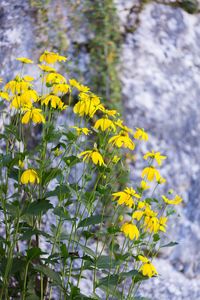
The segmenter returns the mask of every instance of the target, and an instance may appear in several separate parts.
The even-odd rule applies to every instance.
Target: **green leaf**
[[[154,234],[153,237],[153,241],[156,242],[159,240],[160,240],[160,236],[158,234]]]
[[[109,295],[113,295],[114,291],[115,293],[115,298],[118,299],[123,299],[122,297],[122,293],[116,290],[115,292],[115,286],[111,285],[108,286],[106,283],[106,285],[102,284],[99,286],[100,289],[106,293],[107,293],[108,291]]]
[[[160,248],[168,247],[172,247],[179,244],[177,243],[179,242],[171,242],[167,244],[161,246]]]
[[[145,201],[147,203],[150,205],[152,204],[152,199],[150,198],[146,198]]]
[[[35,201],[31,203],[30,203],[26,206],[24,208],[22,212],[22,215],[37,216],[41,214],[42,212],[43,214],[46,213],[49,209],[53,208],[53,207],[49,200],[43,199],[39,199]]]
[[[25,250],[27,254],[27,261],[31,261],[32,260],[36,257],[41,255],[46,254],[46,252],[42,252],[42,250],[40,248],[36,247],[32,248],[27,250]]]
[[[116,286],[119,282],[118,283],[119,277],[118,275],[109,275],[111,276],[107,276],[103,278],[99,279],[99,281],[97,285],[98,286],[105,285],[103,286],[112,285]]]
[[[22,241],[24,240],[28,240],[34,235],[42,235],[46,237],[47,238],[51,238],[51,236],[46,233],[42,231],[38,230],[34,229],[36,230],[28,229],[30,230],[26,230],[23,234],[23,235],[18,239]]]
[[[15,168],[9,168],[8,171],[8,177],[14,179],[16,181],[18,181],[18,178],[19,170]]]
[[[93,257],[94,259],[96,256],[94,252],[94,251],[87,247],[82,245],[79,243],[77,243],[79,246],[83,251],[84,252]]]
[[[48,267],[43,265],[37,265],[36,267],[35,265],[35,270],[44,274],[54,282],[57,286],[62,287],[62,283],[59,273],[54,271]]]
[[[54,208],[53,213],[58,216],[62,218],[64,220],[75,221],[78,219],[76,218],[71,218],[67,210],[63,210],[65,209],[62,207],[58,207],[58,206]]]
[[[22,260],[18,258],[14,258],[12,263],[12,267],[11,274],[14,274],[18,272],[21,272],[25,269],[26,265],[26,261]]]
[[[106,189],[103,185],[99,184],[97,188],[97,191],[102,195],[104,195],[108,193],[107,187]]]
[[[77,140],[77,136],[75,135],[70,131],[66,132],[63,132],[63,136],[64,135],[69,139],[67,140],[76,141]]]
[[[81,162],[83,161],[77,157],[72,155],[72,156],[65,157],[64,159],[63,159],[65,163],[69,166],[72,166]]]
[[[8,213],[13,216],[16,217],[19,215],[19,203],[15,201],[12,203],[5,203],[5,207]]]
[[[50,191],[45,194],[45,198],[50,197],[56,196],[59,197],[61,195],[66,195],[64,196],[70,197],[70,189],[68,185],[62,184],[60,185],[59,185],[52,191]]]
[[[45,185],[58,176],[61,172],[62,171],[58,168],[50,168],[50,169],[44,172],[43,171],[42,177],[42,181],[43,185]]]
[[[145,297],[142,297],[139,296],[135,297],[127,298],[127,300],[151,300],[151,298],[147,297],[149,298]]]
[[[96,215],[83,219],[80,223],[79,221],[78,228],[82,227],[86,227],[90,225],[95,225],[101,223],[102,219],[102,215]],[[105,220],[105,219],[109,218],[109,216],[104,216],[103,219],[104,222]]]

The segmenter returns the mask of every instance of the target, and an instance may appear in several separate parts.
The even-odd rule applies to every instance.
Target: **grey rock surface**
[[[148,3],[142,11],[138,13],[139,1],[133,0],[115,0],[121,24],[121,30],[124,36],[124,40],[121,58],[122,67],[121,78],[123,85],[123,99],[126,121],[130,127],[138,126],[145,129],[149,134],[149,140],[148,144],[141,143],[142,154],[153,149],[167,155],[168,159],[164,162],[160,172],[163,177],[167,179],[166,186],[162,185],[166,191],[170,188],[174,189],[184,200],[179,211],[182,217],[175,221],[175,226],[169,228],[171,239],[179,242],[179,246],[162,253],[162,258],[156,259],[155,264],[160,276],[144,283],[140,291],[141,296],[152,297],[153,300],[176,300],[189,299],[196,300],[200,299],[200,185],[199,177],[200,173],[199,159],[200,155],[200,85],[200,14],[191,15],[180,9],[156,3]],[[33,58],[33,52],[35,45],[36,12],[29,5],[29,1],[0,1],[0,77],[4,77],[4,82],[10,80],[16,73],[19,63],[14,59],[18,57]],[[91,37],[85,33],[85,29],[75,37],[76,29],[70,28],[70,22],[66,23],[70,46],[69,50],[72,58],[73,52],[73,44],[80,44],[80,54],[81,62],[79,66],[84,73],[89,58],[84,45]],[[132,180],[136,179],[134,174],[139,177],[145,162],[139,158],[135,165],[138,172],[131,171],[134,167],[130,166]],[[90,284],[81,286],[89,294]],[[141,158],[141,152],[137,151],[137,156]]]

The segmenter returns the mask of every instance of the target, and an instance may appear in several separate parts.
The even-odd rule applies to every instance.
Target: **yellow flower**
[[[27,124],[31,118],[34,123],[41,123],[41,122],[45,123],[45,119],[43,115],[39,112],[43,111],[40,109],[30,108],[26,107],[28,108],[24,108],[23,111],[27,111],[24,115],[22,119],[22,123],[23,123]]]
[[[125,236],[129,236],[129,237],[132,241],[135,237],[137,240],[139,236],[139,232],[138,229],[134,224],[130,223],[124,223],[121,228],[121,232],[122,230],[125,234]]]
[[[79,96],[81,100],[76,103],[73,110],[75,112],[73,113],[78,113],[80,116],[89,115],[90,117],[94,117],[93,116],[97,110],[101,108],[102,106],[100,103],[100,98],[92,94],[90,95],[81,92],[79,95]]]
[[[129,133],[127,132],[133,133],[133,130],[128,128],[126,127],[128,126],[124,126],[122,125],[123,121],[121,120],[117,120],[119,121],[115,122],[115,126],[116,125],[122,129],[125,133]]]
[[[7,100],[8,101],[10,101],[9,96],[10,95],[6,92],[0,91],[0,97]]]
[[[120,148],[124,145],[125,148],[129,148],[130,150],[134,150],[135,146],[135,145],[129,137],[128,133],[124,133],[124,131],[120,131],[119,135],[113,137],[109,139],[108,143],[111,143],[119,148]]]
[[[98,163],[101,167],[101,165],[104,165],[103,157],[102,157],[97,148],[92,149],[94,150],[85,151],[79,154],[78,157],[83,156],[81,155],[85,155],[83,159],[84,162],[87,158],[87,163],[88,163],[90,158],[92,159],[93,163],[97,165]]]
[[[161,177],[157,178],[157,182],[158,184],[162,184],[162,183],[166,182],[166,179],[164,179],[160,176]]]
[[[64,93],[67,94],[69,90],[70,94],[71,92],[71,87],[66,83],[62,83],[58,84],[54,84],[51,90],[55,89],[54,90],[54,93],[57,94],[60,92],[60,93]]]
[[[74,127],[70,127],[77,130],[77,135],[80,136],[83,132],[86,136],[87,135],[91,132],[88,128],[80,128],[73,126]]]
[[[132,186],[130,190],[127,186],[124,191],[111,194],[115,197],[114,198],[113,200],[114,200],[119,197],[118,201],[117,201],[119,205],[121,205],[125,203],[125,205],[129,206],[130,209],[133,206],[134,202],[132,197],[141,198],[138,194],[136,194],[135,190],[133,190]]]
[[[14,107],[16,109],[18,109],[22,107],[26,107],[24,106],[31,108],[32,104],[31,99],[29,97],[23,96],[24,95],[19,93],[18,95],[15,95],[10,98],[12,100],[11,104],[11,108]]]
[[[22,169],[24,165],[24,161],[23,163],[20,159],[18,163],[20,168]]]
[[[33,81],[34,79],[34,77],[28,75],[24,77],[24,80],[27,81]]]
[[[137,219],[139,222],[140,220],[143,216],[145,213],[144,211],[135,211],[132,216],[133,219]]]
[[[6,90],[4,91],[10,90],[13,94],[17,93],[18,94],[22,92],[23,91],[27,91],[30,86],[33,87],[33,85],[29,83],[31,82],[26,82],[22,79],[21,79],[19,75],[17,75],[14,80],[7,83],[4,89]]]
[[[146,182],[142,181],[141,182],[141,189],[144,190],[151,188],[150,187]]]
[[[180,203],[181,201],[182,203],[182,199],[183,200],[180,196],[176,195],[174,200],[171,200],[167,199],[163,194],[162,197],[165,202],[165,203],[171,205],[169,204],[174,204],[175,205]]]
[[[141,140],[145,139],[143,140],[147,141],[148,139],[148,134],[144,131],[143,127],[142,129],[139,129],[138,127],[134,127],[138,130],[134,133],[134,138],[139,140],[141,136]]]
[[[21,177],[21,182],[24,184],[28,184],[29,181],[32,184],[34,184],[36,179],[37,183],[39,183],[39,178],[37,172],[32,169],[27,169],[29,170],[24,171]]]
[[[159,223],[160,227],[159,225],[159,230],[161,230],[165,232],[166,231],[165,228],[166,227],[168,226],[165,224],[167,220],[167,217],[164,218],[163,216],[161,217],[160,218]]]
[[[80,84],[74,79],[69,79],[69,82],[72,87],[77,87],[75,88],[80,89]]]
[[[142,177],[143,179],[145,175],[147,176],[147,180],[151,181],[151,183],[154,179],[155,176],[157,181],[159,177],[160,179],[160,175],[158,171],[159,170],[156,170],[154,166],[150,166],[150,167],[145,168],[142,173]]]
[[[103,107],[102,108],[102,112],[107,115],[112,116],[113,116],[118,112],[115,110],[108,110]]]
[[[104,117],[96,121],[95,125],[94,126],[95,129],[98,129],[100,127],[102,131],[106,131],[104,130],[108,129],[112,128],[115,133],[116,129],[116,128],[114,124],[111,120],[110,121],[106,115]]]
[[[61,101],[61,100],[58,96],[51,94],[49,95],[45,95],[41,98],[44,100],[41,101],[41,105],[48,105],[49,101],[51,101],[51,106],[52,108],[56,108],[57,104],[59,107],[59,105]]]
[[[154,274],[155,274],[159,275],[158,274],[154,266],[153,267],[153,263],[152,265],[147,258],[142,256],[143,255],[138,255],[139,260],[143,262],[144,264],[140,267],[139,271],[143,271],[142,272],[145,277],[146,275],[151,278]]]
[[[114,156],[112,160],[112,162],[116,164],[120,159],[118,156]]]
[[[55,84],[66,83],[66,80],[61,74],[52,72],[53,73],[49,73],[42,79],[42,83],[45,79],[46,85],[47,83],[50,84]]]
[[[0,77],[0,83],[4,82],[3,81],[2,77],[1,79]]]
[[[40,57],[39,62],[40,60],[40,62],[44,60],[46,63],[50,64],[54,63],[58,61],[61,62],[59,61],[64,61],[64,62],[68,59],[64,57],[52,52],[45,51]]]
[[[144,155],[144,158],[145,160],[149,157],[153,159],[155,158],[158,164],[161,166],[161,159],[166,159],[166,156],[162,156],[161,157],[160,152],[155,153],[152,149],[152,153],[148,152]]]
[[[43,72],[55,72],[57,71],[53,68],[45,65],[38,65],[40,69],[42,69]]]
[[[56,148],[55,152],[54,150],[54,155],[57,157],[63,153],[64,151],[63,150],[59,150],[59,148]]]
[[[60,103],[58,105],[58,110],[59,108],[62,112],[64,109],[67,109],[68,105],[64,105],[64,104],[61,100]]]
[[[16,60],[18,60],[25,64],[30,63],[35,63],[33,61],[25,58],[16,58]]]

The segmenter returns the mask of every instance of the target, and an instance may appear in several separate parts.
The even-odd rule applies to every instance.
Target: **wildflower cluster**
[[[25,58],[17,58],[22,65],[20,73],[0,90],[1,106],[10,101],[10,124],[4,124],[4,131],[0,136],[6,143],[6,152],[0,154],[1,186],[0,185],[1,207],[4,217],[5,236],[1,237],[2,254],[0,260],[2,264],[2,279],[0,299],[7,299],[20,294],[23,300],[30,296],[35,299],[51,299],[52,288],[60,289],[60,298],[67,299],[82,298],[80,283],[86,271],[92,273],[93,283],[91,290],[91,299],[98,299],[98,289],[102,290],[107,298],[120,293],[122,297],[130,298],[135,292],[142,281],[158,274],[151,261],[162,246],[163,236],[166,231],[168,216],[172,214],[167,208],[183,201],[177,194],[171,201],[164,194],[156,200],[153,195],[158,186],[165,182],[154,165],[154,161],[160,166],[166,157],[158,152],[147,152],[144,156],[144,161],[149,160],[141,175],[141,182],[137,187],[127,186],[122,191],[116,191],[119,179],[127,173],[124,160],[121,154],[124,149],[128,152],[127,157],[134,157],[133,153],[136,143],[148,141],[148,134],[141,128],[131,129],[124,125],[116,110],[108,110],[97,96],[86,86],[72,78],[66,78],[56,71],[56,62],[66,62],[66,58],[55,53],[46,51],[40,56],[38,68],[41,91],[36,90],[33,76],[23,75],[25,64],[33,64],[33,61]],[[46,215],[51,211],[57,222],[52,221],[50,234],[45,227]],[[35,125],[41,132],[35,144],[31,143],[30,136]],[[60,114],[64,114],[67,123],[57,126]],[[145,196],[155,181],[154,192],[150,198]],[[124,288],[130,275],[132,280],[126,292]],[[47,245],[44,250],[40,242],[41,236]],[[26,247],[25,252],[20,246],[23,242]],[[110,207],[111,214],[106,213]],[[40,285],[36,284],[40,277]],[[115,277],[115,284],[111,282]],[[90,246],[95,243],[94,249]],[[123,240],[123,245],[118,241]]]

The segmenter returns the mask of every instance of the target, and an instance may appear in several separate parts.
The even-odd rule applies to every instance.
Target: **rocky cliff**
[[[120,21],[120,28],[123,39],[122,51],[120,56],[121,64],[120,78],[122,83],[123,106],[125,113],[125,118],[130,127],[142,127],[150,134],[149,143],[142,146],[142,153],[152,149],[168,156],[161,170],[162,176],[167,179],[166,190],[171,188],[181,195],[184,200],[180,210],[182,217],[175,220],[175,224],[169,230],[172,239],[178,241],[179,245],[169,252],[163,252],[162,257],[156,260],[156,266],[161,276],[144,284],[140,291],[140,295],[150,297],[154,300],[200,299],[200,184],[199,180],[200,170],[199,158],[200,154],[200,107],[200,14],[190,14],[180,7],[152,2],[142,6],[135,0],[115,0],[117,11]],[[10,80],[15,73],[18,65],[14,57],[22,57],[32,58],[34,51],[38,51],[35,44],[36,36],[37,11],[30,6],[28,1],[19,0],[15,1],[0,1],[0,77]],[[73,56],[74,44],[79,45],[80,67],[85,70],[89,55],[86,45],[92,38],[84,29],[75,36],[76,29],[70,28],[71,24],[66,17],[66,30],[69,34],[69,54]],[[142,167],[141,161],[136,161],[135,165],[139,173]],[[71,15],[71,11],[65,10],[65,16]],[[131,174],[134,180],[135,174]]]

